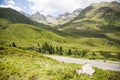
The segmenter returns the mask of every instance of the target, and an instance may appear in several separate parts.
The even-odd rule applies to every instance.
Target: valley
[[[32,15],[31,17],[21,13],[17,11],[10,8],[4,8],[0,7],[0,80],[11,80],[15,79],[26,80],[81,80],[102,80],[119,80],[120,78],[120,72],[108,70],[99,69],[95,67],[94,68],[96,71],[92,78],[87,75],[79,75],[74,71],[78,68],[83,66],[79,64],[59,62],[43,55],[53,55],[77,58],[79,59],[96,60],[115,61],[120,62],[120,3],[119,3],[115,1],[113,2],[106,2],[96,3],[92,4],[84,9],[80,9],[82,8],[76,10],[72,13],[68,13],[60,15],[57,19],[49,15],[46,17],[38,12]]]

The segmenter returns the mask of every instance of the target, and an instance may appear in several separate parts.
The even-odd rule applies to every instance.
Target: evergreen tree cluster
[[[43,44],[42,47],[39,48],[38,52],[51,54],[57,54],[62,55],[63,53],[63,48],[60,46],[59,48],[58,46],[54,47],[50,44],[48,44],[47,42]]]
[[[38,49],[40,49],[39,52],[44,53],[54,54],[55,52],[55,50],[53,46],[48,44],[49,43],[44,43],[41,48]]]
[[[14,41],[13,43],[8,46],[10,47],[17,47]]]
[[[88,52],[90,51],[84,50],[79,51],[78,49],[73,50],[69,48],[70,49],[63,49],[63,47],[59,46],[55,46],[55,47],[52,45],[46,42],[40,46],[40,44],[38,44],[38,47],[33,46],[27,47],[17,47],[15,42],[14,42],[8,46],[12,47],[16,47],[24,50],[28,50],[35,51],[45,54],[52,54],[65,55],[70,56],[68,55],[73,55],[77,57],[86,57]],[[95,54],[95,53],[93,52],[92,54],[94,58]]]

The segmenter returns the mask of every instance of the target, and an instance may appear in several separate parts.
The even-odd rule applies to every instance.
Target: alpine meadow
[[[105,1],[97,3],[93,3],[86,7],[77,9],[70,13],[66,11],[66,13],[58,15],[57,17],[50,15],[46,16],[39,12],[37,12],[31,15],[21,11],[18,11],[10,7],[0,7],[0,80],[120,80],[120,2],[118,1],[107,2],[107,0]],[[115,68],[111,66],[106,65],[109,64],[118,66],[115,70],[103,68],[97,64],[93,65],[88,62],[92,67],[95,71],[93,75],[89,75],[84,73],[79,74],[76,70],[81,69],[82,71],[82,66],[86,64],[88,64],[86,62],[83,64],[81,61],[79,65],[78,63],[71,59],[83,60],[83,62],[85,61],[89,61],[93,64],[95,60],[96,61],[103,63],[107,67]],[[69,60],[64,61],[55,59],[51,57],[62,57],[69,58]],[[14,0],[9,0],[12,1],[16,1]]]

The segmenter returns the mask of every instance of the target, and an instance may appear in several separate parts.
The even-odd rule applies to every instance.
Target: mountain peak
[[[75,10],[74,13],[79,12],[83,11],[82,10],[82,8],[79,8]]]
[[[32,14],[32,16],[37,16],[35,15],[40,16],[45,16],[43,14],[39,14],[41,13],[37,11],[36,13]]]
[[[59,17],[55,17],[51,15],[49,15],[45,16],[41,14],[38,12],[34,13],[30,18],[35,21],[42,23],[51,24],[49,25],[53,24],[51,25],[57,25],[62,24],[68,22],[78,15],[81,11],[83,9],[78,9],[74,11],[75,12],[69,13],[67,12],[58,16]]]
[[[40,14],[38,11],[34,14]]]

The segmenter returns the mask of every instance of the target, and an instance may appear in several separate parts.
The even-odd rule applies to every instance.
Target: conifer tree
[[[59,53],[61,56],[63,51],[62,47],[59,47]]]
[[[16,45],[13,41],[12,46],[12,47],[16,47]]]
[[[72,53],[71,49],[68,49],[68,53],[66,54],[71,55]]]

